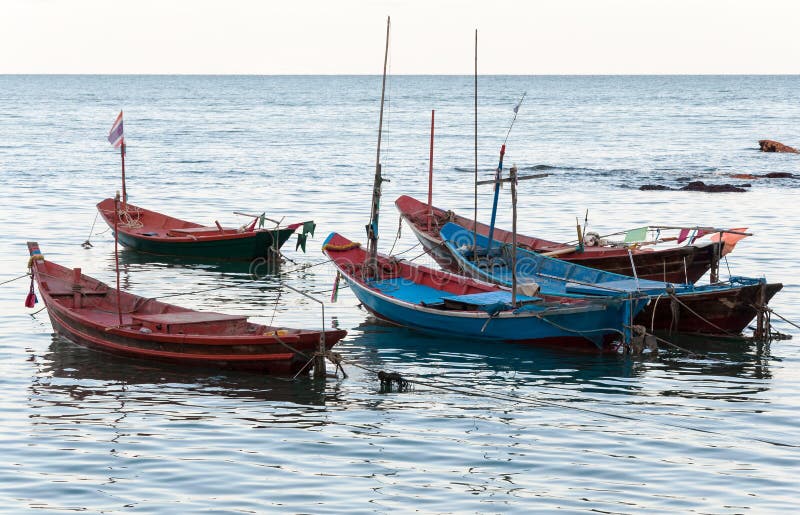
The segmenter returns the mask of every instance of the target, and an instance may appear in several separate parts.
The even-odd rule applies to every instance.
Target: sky
[[[800,1],[681,0],[289,0],[0,0],[0,73],[225,74],[381,74],[387,15],[391,17],[391,72],[397,74],[472,74],[474,66],[474,37],[478,29],[478,67],[481,74],[795,74],[800,72]]]

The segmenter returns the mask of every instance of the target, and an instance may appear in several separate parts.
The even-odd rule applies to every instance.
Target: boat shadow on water
[[[684,389],[681,385],[702,376],[719,381],[732,388],[733,396],[738,387],[727,379],[748,380],[741,387],[751,392],[765,390],[769,385],[759,381],[772,378],[769,364],[776,359],[771,356],[770,343],[756,343],[751,340],[680,335],[663,336],[683,350],[671,348],[641,355],[575,353],[561,350],[514,343],[492,342],[434,336],[401,327],[370,317],[367,321],[352,329],[347,340],[348,358],[371,371],[398,372],[408,379],[423,377],[427,380],[457,381],[465,388],[504,384],[519,386],[540,386],[579,391],[585,394],[598,393],[641,394],[653,386],[643,387],[640,379],[652,377],[664,380],[660,390],[646,394],[681,396]],[[684,390],[689,397],[703,396],[704,392]]]
[[[170,256],[164,256],[144,254],[130,249],[120,249],[119,256],[121,274],[134,269],[145,270],[185,269],[213,273],[217,273],[228,276],[245,279],[273,277],[280,273],[284,263],[277,259],[258,258],[252,261],[221,261],[205,260],[194,258]],[[114,268],[114,253],[110,251],[107,261],[112,271]]]
[[[250,372],[199,367],[178,367],[119,356],[83,347],[57,334],[53,334],[51,343],[45,353],[34,358],[38,371],[30,390],[39,397],[58,395],[61,399],[53,402],[64,402],[62,396],[78,402],[94,397],[125,397],[132,400],[137,399],[144,404],[155,404],[189,402],[200,397],[234,398],[252,401],[309,406],[323,406],[339,394],[336,387],[303,375],[294,380]]]

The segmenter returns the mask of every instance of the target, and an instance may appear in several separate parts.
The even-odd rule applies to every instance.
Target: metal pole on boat
[[[381,185],[383,181],[381,173],[380,150],[381,146],[382,128],[385,97],[386,76],[387,72],[389,40],[390,30],[390,17],[387,17],[386,42],[385,49],[381,96],[380,112],[376,161],[376,167],[371,208],[370,222],[367,228],[369,257],[368,258],[368,269],[373,271],[374,275],[377,275],[377,252],[380,198],[381,194]]]
[[[517,281],[516,265],[517,263],[517,192],[516,188],[517,182],[517,170],[516,166],[512,166],[509,172],[510,176],[509,176],[511,188],[512,210],[512,246],[511,261],[512,283],[512,307],[516,307]]]
[[[478,104],[477,91],[477,58],[478,32],[476,28],[475,33],[474,71],[474,205],[473,228],[473,258],[477,259],[477,255],[476,251],[477,245],[478,192],[478,119],[477,117],[478,113],[477,108]]]
[[[114,233],[114,246],[115,260],[116,282],[116,299],[119,324],[121,327],[123,324],[121,306],[120,279],[119,266],[118,237],[119,206],[120,198],[120,193],[116,191],[115,202]]]
[[[500,151],[499,165],[495,173],[495,180],[493,204],[487,245],[486,249],[487,257],[488,258],[493,239],[499,196],[499,191],[502,178],[502,170],[503,162],[506,146],[503,144]]]
[[[433,213],[432,206],[433,169],[434,138],[434,128],[435,110],[431,110],[431,121],[430,144],[429,171],[428,198],[428,206],[429,210],[428,215],[428,231],[431,231],[431,225]]]
[[[326,348],[325,329],[325,313],[324,302],[314,297],[303,291],[293,287],[285,282],[280,282],[281,286],[285,287],[321,305],[322,315],[322,327],[319,342],[318,351],[314,357],[314,378],[320,378],[326,376],[325,358],[327,350]]]

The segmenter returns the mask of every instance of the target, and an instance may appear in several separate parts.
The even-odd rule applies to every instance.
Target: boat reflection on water
[[[768,366],[774,359],[771,353],[771,343],[756,341],[748,338],[696,335],[671,335],[656,333],[661,337],[679,346],[684,350],[666,347],[661,353],[659,358],[664,369],[674,371],[675,373],[696,375],[701,374],[746,379],[769,379],[773,377]]]
[[[749,397],[768,388],[761,380],[770,378],[770,345],[743,339],[729,339],[688,336],[663,336],[686,351],[669,348],[658,353],[633,356],[620,354],[600,355],[567,352],[511,343],[487,343],[474,340],[451,340],[427,335],[371,318],[366,322],[351,330],[347,339],[348,358],[371,370],[393,371],[408,374],[407,378],[424,377],[426,381],[458,382],[464,389],[505,388],[527,390],[531,388],[585,395],[603,394],[624,395],[681,395],[684,390],[687,397],[714,397],[728,394],[732,398]],[[642,378],[655,380],[644,385]],[[697,386],[698,379],[706,382],[703,386]]]
[[[85,348],[55,334],[47,352],[33,358],[38,368],[37,378],[30,388],[37,398],[63,405],[75,402],[75,407],[88,398],[123,398],[141,405],[158,405],[193,402],[202,397],[232,398],[253,401],[264,401],[271,406],[323,406],[339,394],[335,382],[315,381],[307,376],[300,376],[296,380],[247,372],[223,371],[206,368],[183,368],[122,357]]]
[[[184,257],[151,255],[138,252],[128,249],[120,249],[119,253],[120,271],[145,270],[184,269],[195,271],[220,274],[233,277],[239,277],[243,279],[262,278],[276,276],[286,264],[279,260],[259,258],[249,262],[225,261],[216,261],[202,260]],[[114,271],[114,255],[112,251],[107,258],[107,262],[111,270]]]

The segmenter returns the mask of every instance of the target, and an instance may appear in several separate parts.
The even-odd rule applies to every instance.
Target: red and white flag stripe
[[[108,137],[108,141],[116,148],[123,144],[124,140],[123,125],[123,113],[121,110],[113,125],[109,133]]]

